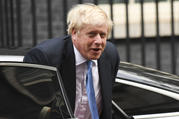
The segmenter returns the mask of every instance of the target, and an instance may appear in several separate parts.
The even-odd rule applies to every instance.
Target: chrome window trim
[[[170,113],[163,113],[153,114],[141,115],[137,115],[133,116],[134,118],[135,119],[178,119],[179,117],[179,112],[172,112]]]
[[[121,61],[120,64],[124,65],[133,66],[137,67],[141,69],[145,69],[151,71],[157,72],[163,74],[171,76],[177,76],[170,73],[159,70],[153,68],[147,67],[140,65],[126,62]],[[120,65],[119,64],[119,66],[120,66]]]
[[[130,72],[123,70],[118,70],[118,76],[115,78],[118,78],[132,81],[133,82],[137,82],[141,84],[148,85],[155,87],[162,88],[160,89],[166,90],[179,94],[179,86],[174,84],[179,84],[179,76],[178,78],[175,76],[171,76],[174,78],[172,79],[171,77],[167,77],[165,80],[165,78],[160,80],[159,78],[158,80],[152,77],[144,76],[139,73],[134,72]],[[166,83],[170,81],[171,81],[171,83]]]
[[[24,56],[20,55],[0,55],[0,61],[10,61],[23,62],[23,60]]]
[[[33,64],[21,62],[0,62],[0,66],[12,66],[25,67],[37,68],[50,70],[54,71],[58,71],[57,70],[55,67],[43,65],[37,64]]]
[[[119,111],[126,119],[130,119],[130,118],[119,106],[115,103],[116,102],[112,100],[112,105],[119,110]]]
[[[162,89],[160,89],[156,87],[154,87],[147,85],[134,82],[123,79],[117,79],[116,77],[116,82],[124,84],[133,86],[144,89],[154,92],[167,96],[177,100],[179,100],[179,94],[177,93],[172,92]]]
[[[55,72],[57,72],[57,76],[59,80],[58,79],[59,83],[63,97],[64,97],[64,100],[67,106],[68,111],[69,111],[70,116],[74,118],[74,116],[72,110],[70,106],[70,102],[69,104],[67,95],[65,95],[65,91],[64,87],[61,82],[62,82],[61,78],[62,79],[60,74],[58,70]]]
[[[150,75],[153,76],[157,77],[170,79],[174,80],[178,80],[179,78],[179,76],[166,72],[159,70],[147,67],[142,66],[137,64],[134,64],[126,62],[120,62],[119,69],[119,71],[125,71],[126,69],[126,68],[131,69],[133,73],[138,73],[133,71],[136,70],[141,72],[142,69],[143,74],[146,74],[150,76]],[[124,67],[125,69],[123,70]]]

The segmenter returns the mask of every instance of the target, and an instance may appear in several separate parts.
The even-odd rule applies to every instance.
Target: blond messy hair
[[[71,34],[74,29],[78,31],[79,30],[83,28],[84,27],[86,27],[83,25],[104,25],[104,24],[108,26],[108,36],[111,31],[112,27],[112,21],[103,10],[99,7],[93,4],[88,3],[84,4],[79,4],[73,7],[69,12],[67,18],[68,30],[67,28],[68,34]]]

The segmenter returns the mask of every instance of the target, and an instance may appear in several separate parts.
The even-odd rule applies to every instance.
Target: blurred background
[[[98,5],[107,12],[114,22],[114,26],[111,34],[109,40],[115,44],[118,49],[121,61],[124,61],[149,67],[174,74],[179,75],[179,30],[179,0],[0,0],[0,55],[24,55],[29,49],[33,47],[37,44],[45,40],[56,37],[62,37],[67,34],[66,29],[67,29],[66,20],[67,12],[73,5],[81,3],[93,3]]]

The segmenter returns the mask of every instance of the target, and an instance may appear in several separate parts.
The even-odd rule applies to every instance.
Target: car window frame
[[[161,94],[162,95],[164,95],[170,97],[174,99],[179,100],[179,94],[174,92],[169,91],[164,89],[160,89],[160,88],[149,85],[144,84],[133,81],[133,82],[127,79],[123,78],[116,78],[116,82],[128,85],[133,86],[144,89],[150,91]],[[169,94],[171,95],[166,95]]]
[[[178,93],[167,91],[169,90],[159,89],[159,88],[144,84],[133,81],[133,82],[130,80],[123,78],[121,78],[117,77],[115,81],[117,83],[124,84],[130,86],[136,87],[142,89],[143,89],[154,92],[159,94],[164,95],[171,98],[175,99],[179,101],[179,94],[176,94]],[[172,118],[172,119],[177,119],[179,118],[179,110],[178,112],[174,112],[162,113],[151,114],[137,115],[132,115],[132,118],[137,119],[170,119],[172,116]],[[129,116],[117,105],[113,104],[118,110],[121,114],[122,111],[122,113],[124,112],[124,115],[127,115],[127,116],[126,117],[129,117],[130,118],[130,116]],[[164,93],[168,93],[170,95],[168,95]],[[177,117],[175,118],[174,118],[173,117]],[[128,118],[125,118],[127,119],[128,119]],[[114,104],[114,101],[113,102]]]
[[[69,113],[71,118],[69,119],[75,119],[75,118],[70,105],[66,94],[65,88],[64,88],[62,80],[61,75],[57,68],[52,66],[43,65],[37,64],[28,63],[12,61],[0,61],[0,66],[7,66],[22,67],[33,68],[44,69],[54,71],[56,72],[60,88],[65,104],[67,107],[68,113]]]

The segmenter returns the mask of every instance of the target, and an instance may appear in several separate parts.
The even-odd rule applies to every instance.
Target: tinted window
[[[36,68],[20,67],[16,67],[8,66],[10,67],[0,66],[0,79],[1,77],[0,84],[0,118],[25,119],[39,119],[41,116],[41,119],[48,119],[44,117],[47,117],[52,119],[57,118],[69,118],[70,116],[68,111],[67,110],[65,102],[61,92],[56,72],[54,71],[43,69]]]
[[[170,112],[179,111],[179,106],[178,108],[179,103],[178,101],[160,94],[146,90],[140,88],[122,84],[116,83],[113,88],[113,100],[128,114],[132,116],[133,115],[149,114],[166,112]]]

